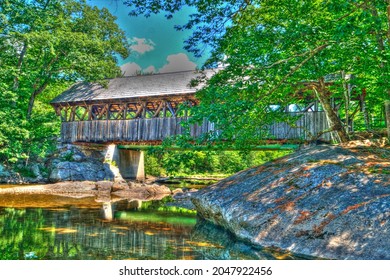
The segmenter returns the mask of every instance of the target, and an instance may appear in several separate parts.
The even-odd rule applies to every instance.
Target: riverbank
[[[96,182],[90,181],[74,181],[72,182],[61,182],[53,184],[45,184],[22,186],[18,186],[10,188],[0,188],[0,195],[36,194],[42,194],[59,196],[63,196],[71,198],[77,198],[94,197],[96,202],[111,202],[118,199],[139,200],[143,201],[152,200],[158,200],[173,193],[167,186],[156,184],[148,184],[142,183],[121,181],[121,182],[100,181]]]
[[[192,196],[192,201],[201,217],[227,229],[239,238],[256,245],[279,248],[295,253],[330,259],[390,259],[390,217],[390,147],[378,147],[369,141],[365,142],[354,142],[341,146],[317,146],[308,148],[260,166],[243,171],[201,190]]]

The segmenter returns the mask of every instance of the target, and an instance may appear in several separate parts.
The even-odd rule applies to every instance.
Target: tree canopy
[[[204,55],[206,49],[217,47],[217,40],[224,35],[226,27],[231,23],[232,19],[249,5],[251,1],[245,0],[230,1],[218,0],[145,0],[123,0],[123,3],[130,7],[129,15],[134,16],[143,15],[148,17],[153,14],[164,13],[167,19],[171,19],[175,13],[184,7],[191,7],[193,11],[187,23],[183,25],[178,25],[174,27],[178,30],[182,30],[189,29],[193,31],[192,35],[185,41],[184,48],[193,53],[197,57]]]
[[[0,2],[0,105],[0,157],[9,159],[28,158],[31,150],[44,151],[44,147],[52,137],[58,133],[58,125],[55,115],[47,103],[52,98],[71,83],[82,80],[87,81],[96,81],[115,77],[121,74],[116,55],[127,57],[129,53],[129,47],[124,33],[115,22],[116,18],[106,9],[88,6],[84,0],[5,0]]]
[[[330,126],[336,133],[336,141],[347,141],[349,137],[348,133],[349,121],[354,118],[365,119],[365,129],[370,129],[370,123],[376,119],[380,119],[383,126],[383,105],[385,100],[389,99],[390,63],[390,2],[386,0],[360,1],[356,0],[342,1],[297,1],[293,0],[275,1],[262,0],[244,1],[168,1],[148,0],[144,6],[137,0],[124,1],[133,7],[132,15],[140,14],[147,15],[165,10],[168,18],[177,10],[185,5],[192,6],[195,10],[187,24],[179,28],[194,28],[192,35],[187,41],[187,49],[199,53],[205,43],[212,47],[212,54],[205,67],[212,68],[223,63],[224,67],[208,81],[207,86],[197,94],[202,104],[196,112],[200,119],[206,117],[217,124],[223,133],[212,135],[211,139],[234,139],[239,143],[256,142],[264,137],[260,128],[284,116],[277,110],[270,110],[271,105],[283,106],[300,102],[310,96],[318,100],[326,113]],[[338,99],[338,106],[335,110],[332,102]]]

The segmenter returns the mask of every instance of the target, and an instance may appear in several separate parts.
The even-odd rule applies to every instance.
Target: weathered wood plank
[[[94,142],[98,143],[123,142],[161,141],[168,137],[176,136],[185,132],[185,130],[180,123],[187,121],[188,117],[172,117],[170,118],[131,119],[125,120],[104,120],[82,121],[63,122],[61,125],[61,139],[63,143],[82,142]],[[286,123],[274,123],[268,127],[268,135],[269,139],[283,139],[308,140],[319,132],[328,128],[326,117],[324,112],[307,112],[303,113],[289,113],[295,116],[301,116],[292,127]],[[216,129],[214,124],[204,120],[203,124],[192,124],[189,128],[190,135],[195,138],[205,133],[212,131]],[[328,140],[330,139],[330,133],[325,133],[322,138]]]

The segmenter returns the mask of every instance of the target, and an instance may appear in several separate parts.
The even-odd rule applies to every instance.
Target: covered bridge
[[[143,152],[129,149],[118,149],[118,144],[128,145],[137,144],[144,144],[153,145],[160,144],[165,138],[181,134],[185,131],[181,124],[189,118],[187,109],[197,105],[199,101],[195,97],[195,93],[199,87],[190,87],[191,81],[201,74],[193,71],[134,76],[111,79],[106,86],[95,83],[87,83],[81,82],[74,85],[54,99],[51,103],[62,122],[61,127],[61,139],[63,143],[86,144],[86,143],[101,144],[108,149],[105,158],[116,162],[123,177],[142,179],[144,175],[144,165]],[[316,111],[316,103],[305,107],[304,112],[292,113],[301,115],[301,117],[293,127],[283,123],[276,123],[268,128],[273,139],[295,139],[304,140],[328,127],[324,112]],[[195,138],[206,132],[214,130],[214,124],[204,119],[203,124],[194,124],[190,126],[190,135]],[[215,70],[208,70],[202,73],[209,78],[214,74]],[[180,106],[184,104],[188,106]]]
[[[187,108],[198,105],[198,101],[195,97],[195,92],[201,85],[190,87],[191,80],[197,77],[199,73],[192,71],[124,77],[109,80],[106,87],[102,85],[82,82],[74,85],[53,100],[51,104],[62,121],[61,132],[61,140],[65,143],[135,144],[158,144],[167,137],[178,135],[183,133],[182,121],[189,119]],[[312,110],[308,106],[304,112],[297,112],[289,114],[298,114],[302,116],[293,127],[283,123],[274,124],[269,128],[272,139],[294,139],[305,140],[328,127],[327,121],[324,112],[318,112],[313,104]],[[214,125],[206,120],[201,124],[195,124],[190,127],[191,136],[195,138],[206,132],[214,130]],[[209,77],[213,76],[214,70],[208,70],[202,73]],[[180,106],[184,104],[189,106]]]
[[[181,134],[183,129],[180,123],[188,118],[188,111],[182,107],[196,106],[198,102],[195,97],[196,87],[190,87],[190,83],[198,74],[193,71],[134,76],[111,79],[106,87],[101,85],[82,82],[74,85],[54,99],[51,103],[62,122],[61,131],[61,138],[63,143],[77,143],[81,142],[94,143],[118,143],[130,144],[135,143],[152,144],[162,141],[165,137]],[[213,124],[206,122],[201,125],[192,125],[191,130],[191,136],[196,137],[202,133],[213,129]],[[209,70],[206,75],[211,76],[213,72]],[[180,106],[184,104],[189,106]]]

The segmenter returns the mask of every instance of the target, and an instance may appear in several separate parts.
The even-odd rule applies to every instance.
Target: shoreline
[[[95,197],[98,202],[110,202],[112,196],[120,197],[120,198],[132,200],[150,200],[151,198],[160,199],[165,196],[174,194],[169,188],[163,185],[128,182],[122,182],[100,181],[96,182],[90,181],[70,181],[66,182],[60,182],[52,184],[17,185],[12,187],[0,188],[0,195],[6,194],[10,195],[25,194],[34,194],[51,195],[64,196],[72,198]]]

